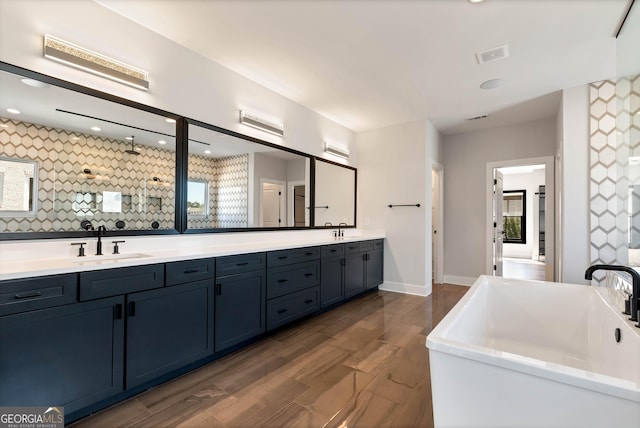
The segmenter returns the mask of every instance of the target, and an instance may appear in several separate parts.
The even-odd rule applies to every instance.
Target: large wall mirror
[[[0,71],[0,193],[2,201],[0,208],[0,233],[45,232],[72,232],[103,225],[109,230],[175,230],[175,213],[176,155],[175,120],[159,115],[74,91],[5,71]]]
[[[188,141],[187,227],[191,230],[216,229],[302,227],[311,226],[309,213],[311,164],[309,156],[252,141],[190,122],[188,129]]]
[[[324,160],[320,159],[316,159],[315,166],[315,222],[316,226],[335,226],[341,224],[345,224],[349,226],[355,226],[356,208],[356,169],[348,167]]]

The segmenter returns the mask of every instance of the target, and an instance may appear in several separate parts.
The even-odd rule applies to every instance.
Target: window
[[[187,206],[187,212],[189,216],[196,217],[208,217],[208,202],[209,186],[207,181],[188,179]]]
[[[526,244],[526,190],[512,190],[510,191],[503,191],[503,211],[504,243],[513,243]]]

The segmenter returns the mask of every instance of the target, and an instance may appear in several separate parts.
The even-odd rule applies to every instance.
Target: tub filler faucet
[[[634,269],[630,267],[619,265],[613,265],[597,264],[589,267],[585,272],[585,280],[591,280],[594,272],[600,270],[619,271],[628,273],[632,279],[632,294],[629,298],[629,313],[626,307],[624,313],[630,315],[630,320],[638,322],[635,327],[640,327],[638,305],[638,301],[640,298],[640,274]]]

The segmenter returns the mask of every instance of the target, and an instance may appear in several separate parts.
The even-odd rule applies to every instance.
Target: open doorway
[[[282,227],[286,225],[285,220],[286,211],[285,210],[285,187],[284,182],[273,180],[261,179],[261,185],[262,189],[260,201],[261,210],[260,211],[260,226],[265,227]]]
[[[487,273],[510,278],[553,281],[555,277],[553,250],[554,222],[554,208],[553,157],[509,161],[487,164],[487,175],[491,177],[488,192],[488,206],[491,212],[487,214],[487,230],[488,264]],[[502,177],[501,193],[495,191],[495,175]],[[500,233],[500,239],[496,239],[496,233]]]
[[[431,244],[432,254],[432,283],[439,284],[444,283],[444,246],[443,233],[444,229],[443,200],[443,179],[444,171],[442,165],[434,162],[432,166],[431,179],[431,218],[432,246]]]

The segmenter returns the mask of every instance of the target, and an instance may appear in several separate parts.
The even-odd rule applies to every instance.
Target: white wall
[[[503,246],[503,256],[508,257],[532,259],[538,252],[538,241],[539,222],[538,205],[539,195],[536,195],[540,186],[545,184],[545,169],[539,169],[532,172],[512,174],[504,174],[503,186],[504,190],[526,190],[526,244],[521,244],[505,243]]]
[[[427,296],[431,291],[431,171],[432,154],[440,151],[440,135],[429,121],[416,121],[360,133],[357,138],[360,167],[358,171],[358,224],[365,228],[386,229],[384,276],[384,283],[380,288]],[[403,207],[389,208],[388,204],[413,204],[420,203],[421,207]]]
[[[589,96],[588,85],[563,90],[561,109],[559,115],[562,131],[559,135],[561,139],[558,149],[559,162],[562,168],[559,175],[562,188],[560,196],[560,221],[559,246],[556,250],[560,255],[562,263],[559,267],[559,280],[563,282],[576,283],[587,283],[584,279],[584,271],[589,265],[589,251],[590,243],[589,220]]]
[[[516,125],[473,132],[445,136],[443,143],[443,157],[445,168],[444,192],[445,240],[445,282],[468,284],[480,275],[485,273],[486,232],[485,228],[486,220],[486,186],[485,182],[486,164],[490,162],[550,156],[554,156],[556,144],[556,119],[545,119]]]
[[[340,142],[351,150],[349,164],[356,167],[357,161],[354,132],[239,75],[138,25],[91,1],[69,0],[0,0],[0,60],[175,113],[318,156],[323,156],[323,140],[328,139]],[[42,37],[47,33],[148,71],[150,83],[149,91],[141,91],[43,58]],[[243,108],[272,115],[284,121],[286,135],[282,138],[239,124],[239,110]]]

